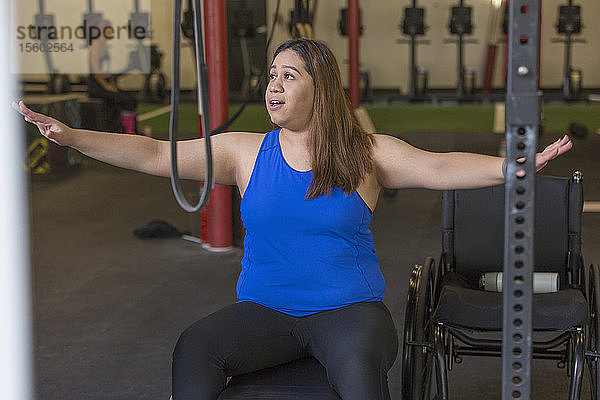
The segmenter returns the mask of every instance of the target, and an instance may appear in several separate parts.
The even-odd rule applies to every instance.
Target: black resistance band
[[[181,0],[175,0],[174,14],[172,80],[171,91],[171,109],[169,131],[169,136],[171,151],[171,184],[178,203],[185,211],[196,212],[205,206],[208,202],[214,183],[211,143],[210,138],[211,134],[209,120],[208,68],[205,62],[202,23],[201,0],[194,0],[194,27],[197,73],[197,81],[200,88],[199,99],[202,117],[201,122],[205,140],[206,166],[204,184],[200,192],[198,204],[192,206],[185,197],[178,174],[177,159],[177,137],[180,94],[180,49],[181,11],[182,7]]]

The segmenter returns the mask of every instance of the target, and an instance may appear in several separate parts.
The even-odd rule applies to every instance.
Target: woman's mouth
[[[277,110],[281,108],[282,108],[285,103],[284,101],[273,99],[269,101],[269,109],[273,111]]]

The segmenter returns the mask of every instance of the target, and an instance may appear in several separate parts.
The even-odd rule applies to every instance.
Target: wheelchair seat
[[[442,278],[439,302],[432,317],[433,321],[452,327],[463,328],[475,328],[484,330],[497,331],[501,330],[503,325],[503,293],[484,291],[467,282],[461,275],[454,272],[449,272]],[[539,293],[533,295],[532,319],[533,329],[538,330],[565,330],[575,326],[585,325],[588,318],[588,308],[587,301],[580,289],[565,289],[550,293]]]

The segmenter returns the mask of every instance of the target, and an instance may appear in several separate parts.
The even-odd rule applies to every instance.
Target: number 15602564
[[[73,43],[62,42],[62,43],[57,42],[53,43],[43,43],[28,42],[24,43],[19,43],[20,52],[25,53],[49,52],[60,53],[73,52],[74,48]]]

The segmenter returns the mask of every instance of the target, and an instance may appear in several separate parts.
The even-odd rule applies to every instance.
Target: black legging
[[[326,368],[329,383],[343,400],[390,400],[386,374],[395,360],[398,347],[397,332],[389,312],[382,302],[357,303],[353,305],[300,318],[290,316],[250,302],[241,302],[226,307],[194,323],[181,334],[174,351],[172,370],[173,400],[215,400],[226,385],[228,376],[238,375],[288,362],[293,360],[312,355]]]

